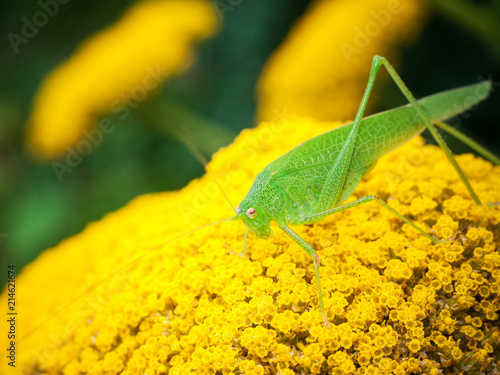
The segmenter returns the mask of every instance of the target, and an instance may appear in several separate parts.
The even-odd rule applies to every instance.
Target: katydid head
[[[233,220],[242,220],[250,232],[254,234],[257,238],[267,239],[272,236],[271,223],[271,218],[264,209],[254,202],[250,200],[245,199],[241,203],[236,209],[236,216],[234,216]]]

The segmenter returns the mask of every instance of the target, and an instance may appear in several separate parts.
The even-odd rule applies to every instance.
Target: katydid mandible
[[[373,168],[379,158],[413,138],[427,128],[444,151],[477,204],[482,204],[453,157],[446,144],[433,125],[437,125],[460,139],[494,163],[500,164],[497,158],[469,138],[442,122],[466,110],[487,97],[491,88],[491,82],[487,81],[433,95],[416,101],[394,69],[384,57],[374,56],[367,86],[354,122],[318,136],[298,146],[266,166],[256,178],[249,192],[237,208],[233,220],[242,220],[248,229],[258,237],[265,239],[271,237],[271,221],[275,221],[279,227],[313,258],[315,269],[319,302],[326,326],[329,325],[324,308],[319,272],[320,260],[315,250],[289,227],[289,226],[314,223],[328,216],[371,201],[375,201],[435,243],[435,239],[377,197],[370,195],[344,205],[339,205],[349,197],[364,175]],[[383,64],[410,104],[362,119],[363,114],[378,71]],[[457,103],[464,104],[457,109]]]

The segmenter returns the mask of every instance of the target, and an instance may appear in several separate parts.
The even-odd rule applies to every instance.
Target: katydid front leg
[[[322,314],[324,319],[324,325],[330,327],[330,324],[326,316],[324,306],[321,289],[319,270],[320,261],[318,256],[316,252],[312,247],[290,228],[284,223],[279,223],[280,228],[288,235],[303,249],[313,258],[318,290],[318,297]]]

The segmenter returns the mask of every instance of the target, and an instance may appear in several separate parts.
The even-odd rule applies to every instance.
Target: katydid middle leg
[[[401,214],[391,207],[381,199],[373,195],[369,195],[352,202],[318,213],[308,216],[304,216],[302,222],[297,224],[306,224],[320,220],[326,217],[355,207],[373,201],[375,201],[390,212],[414,228],[433,242],[437,243],[438,241]],[[322,296],[319,272],[319,258],[315,250],[304,240],[296,233],[284,223],[279,223],[280,228],[288,235],[313,258],[314,262],[320,306],[325,321],[325,325],[329,325],[324,309],[324,305]]]

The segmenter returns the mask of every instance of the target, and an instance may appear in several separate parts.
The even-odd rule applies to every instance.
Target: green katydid
[[[491,82],[487,81],[439,93],[416,101],[394,69],[384,57],[375,56],[373,62],[367,86],[354,122],[318,136],[298,146],[269,164],[256,178],[248,194],[236,209],[236,215],[232,218],[205,225],[176,237],[156,247],[151,251],[136,258],[88,289],[28,333],[21,341],[27,338],[41,326],[99,285],[145,256],[178,239],[203,228],[230,220],[242,220],[245,224],[245,248],[247,228],[259,238],[269,238],[271,234],[271,221],[276,221],[280,228],[313,258],[315,267],[319,301],[325,324],[329,325],[324,309],[319,273],[320,262],[315,250],[288,226],[313,223],[328,216],[374,200],[386,209],[413,227],[433,242],[438,241],[376,197],[370,195],[347,204],[341,205],[350,195],[363,177],[375,164],[379,158],[413,138],[428,128],[446,154],[477,204],[482,204],[435,128],[434,124],[461,140],[493,163],[500,164],[500,160],[471,139],[441,121],[443,121],[465,111],[486,98],[491,90]],[[390,75],[411,104],[362,119],[363,114],[378,71],[383,64]],[[206,167],[204,157],[188,139],[182,137],[182,141]]]
[[[313,258],[315,267],[319,301],[325,324],[329,324],[325,313],[319,275],[319,257],[311,246],[288,226],[314,223],[328,216],[374,200],[395,215],[412,226],[433,242],[438,241],[425,232],[377,197],[370,195],[344,205],[339,205],[349,197],[364,175],[373,168],[378,159],[422,132],[428,128],[457,171],[476,203],[482,204],[453,157],[445,142],[436,130],[433,123],[461,139],[495,164],[500,164],[500,160],[469,138],[442,122],[466,110],[487,97],[491,88],[491,81],[485,81],[477,84],[443,92],[416,101],[394,69],[384,57],[375,56],[373,62],[367,86],[354,122],[323,134],[303,143],[269,164],[256,178],[249,192],[236,210],[236,215],[233,220],[242,220],[250,231],[260,238],[269,238],[271,234],[271,221],[275,221],[279,227]],[[378,71],[383,64],[392,78],[411,104],[362,119],[363,114]],[[458,110],[456,103],[464,103]]]

